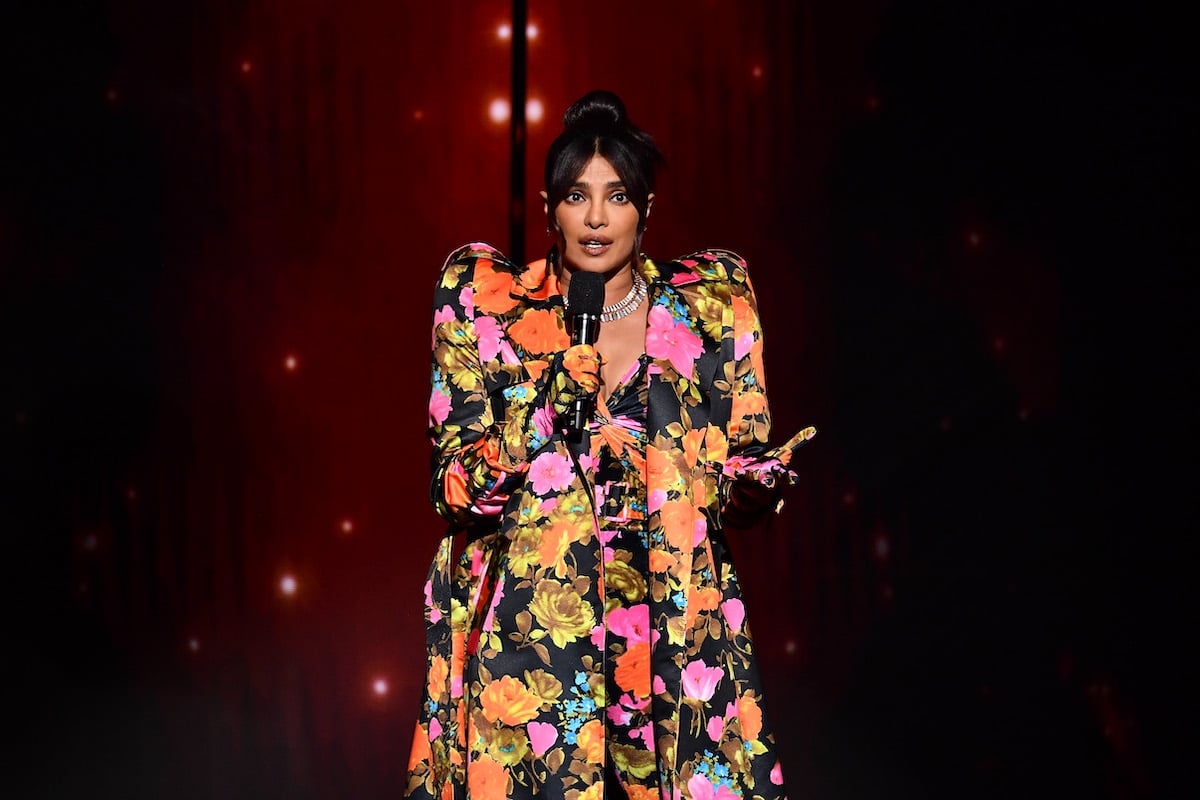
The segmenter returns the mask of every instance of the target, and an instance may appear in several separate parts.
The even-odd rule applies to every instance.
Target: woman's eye
[[[578,192],[572,192],[567,195],[566,200],[573,203],[579,202],[583,200],[582,194]]]
[[[619,203],[623,203],[628,202],[628,197],[626,193],[622,192],[617,192],[612,195],[612,201]]]

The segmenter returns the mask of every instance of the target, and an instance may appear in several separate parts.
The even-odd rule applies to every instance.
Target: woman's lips
[[[580,243],[582,251],[586,254],[593,256],[601,255],[605,253],[611,248],[613,242],[606,240],[595,239],[597,240],[588,240]]]

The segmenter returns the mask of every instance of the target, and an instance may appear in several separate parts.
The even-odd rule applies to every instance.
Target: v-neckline
[[[647,356],[643,351],[633,362],[625,374],[617,383],[603,400],[606,407],[615,398],[619,398],[623,392],[627,390],[628,386],[637,376],[641,374],[647,362]]]

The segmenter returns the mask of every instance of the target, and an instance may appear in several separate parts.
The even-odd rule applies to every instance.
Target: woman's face
[[[632,264],[637,255],[640,238],[638,230],[639,215],[620,177],[607,159],[597,155],[590,160],[565,197],[551,213],[547,207],[552,226],[558,233],[560,254],[567,269],[612,274]],[[654,199],[651,194],[647,205]]]

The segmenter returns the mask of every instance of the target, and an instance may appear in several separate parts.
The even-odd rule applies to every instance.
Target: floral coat
[[[533,403],[556,355],[569,346],[558,282],[544,261],[518,267],[486,244],[472,244],[450,254],[435,291],[430,432],[434,447],[432,501],[452,526],[440,544],[426,584],[427,680],[410,760],[406,797],[426,798],[538,797],[593,800],[604,797],[603,764],[609,758],[632,800],[723,800],[785,797],[774,741],[762,708],[762,692],[738,583],[722,532],[722,518],[737,514],[740,487],[752,481],[770,488],[797,478],[787,466],[793,451],[816,432],[806,428],[781,447],[767,451],[770,420],[763,375],[761,326],[744,262],[732,252],[709,251],[661,264],[645,258],[641,269],[649,285],[644,509],[650,568],[646,575],[605,574],[586,446],[573,448]],[[626,649],[616,661],[619,682],[624,658],[654,677],[642,707],[650,720],[638,747],[606,745],[607,712],[631,696],[606,697],[604,627],[606,591],[639,592],[648,610],[646,646]],[[525,441],[504,440],[506,418],[533,413],[535,433]],[[466,530],[465,552],[453,557],[454,534]],[[501,447],[524,456],[515,463],[494,457]]]

